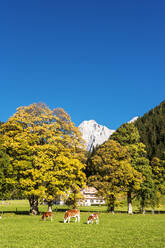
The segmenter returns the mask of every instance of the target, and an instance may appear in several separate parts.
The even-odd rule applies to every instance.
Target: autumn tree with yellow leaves
[[[98,191],[99,195],[103,196],[107,203],[108,211],[114,212],[115,204],[119,195],[124,192],[127,192],[130,184],[131,184],[133,188],[139,188],[142,179],[141,174],[134,169],[131,165],[131,161],[129,153],[126,147],[122,146],[116,141],[110,139],[100,146],[96,150],[88,160],[88,162],[86,170],[88,171],[88,175],[90,175],[88,179],[89,183],[95,187]]]
[[[84,144],[79,131],[71,120],[69,115],[61,108],[51,110],[43,103],[35,103],[28,106],[19,107],[16,112],[6,123],[2,125],[0,131],[3,135],[5,141],[3,144],[7,153],[10,157],[10,161],[13,173],[14,176],[6,178],[7,182],[19,191],[21,195],[28,198],[30,205],[30,212],[37,214],[38,212],[38,201],[43,198],[48,202],[49,208],[54,199],[60,196],[64,197],[71,192],[74,186],[78,192],[84,184],[86,179],[85,175],[83,171],[85,167],[84,150]]]
[[[152,175],[151,177],[152,172],[150,167],[149,165],[149,161],[147,158],[146,149],[145,151],[145,146],[140,140],[140,136],[138,130],[135,126],[134,123],[126,123],[122,125],[111,135],[110,139],[114,140],[118,142],[127,149],[130,156],[130,161],[132,168],[141,174],[143,180],[142,181],[139,188],[134,188],[134,186],[130,182],[127,193],[128,213],[131,214],[133,213],[132,202],[132,200],[138,195],[140,199],[141,197],[141,202],[142,212],[144,212],[145,202],[153,188]]]

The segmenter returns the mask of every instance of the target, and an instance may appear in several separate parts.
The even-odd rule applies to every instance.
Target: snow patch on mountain
[[[132,123],[136,121],[139,117],[140,116],[137,116],[133,118],[129,121],[128,122],[128,123]]]
[[[82,138],[86,141],[86,150],[88,151],[92,151],[93,147],[95,147],[98,145],[100,145],[106,141],[115,130],[112,130],[108,128],[105,126],[100,125],[94,120],[90,120],[88,121],[84,121],[79,125],[79,129],[82,134]]]

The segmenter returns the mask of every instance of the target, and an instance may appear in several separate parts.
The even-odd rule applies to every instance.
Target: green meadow
[[[165,248],[165,216],[163,207],[153,215],[148,211],[146,215],[138,214],[129,215],[120,209],[113,215],[106,212],[106,207],[81,207],[81,218],[80,223],[74,223],[74,222],[63,224],[63,218],[66,207],[53,206],[53,219],[52,223],[48,218],[46,221],[41,221],[41,215],[35,216],[31,216],[28,214],[29,206],[27,201],[21,200],[19,201],[9,201],[6,203],[1,203],[0,208],[0,212],[2,212],[2,219],[0,219],[0,247],[3,248],[80,248],[134,248],[138,247],[145,248]],[[99,224],[86,224],[89,213],[99,211]],[[47,207],[42,205],[40,207],[41,213],[46,211]]]

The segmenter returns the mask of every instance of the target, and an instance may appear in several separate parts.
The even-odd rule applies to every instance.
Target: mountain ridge
[[[85,146],[86,150],[90,152],[98,145],[100,145],[104,143],[112,134],[115,130],[109,128],[103,125],[99,124],[94,120],[84,120],[83,123],[82,121],[78,127],[81,133],[82,133],[82,137],[86,142]],[[127,123],[135,122],[139,117],[137,116],[133,118]]]
[[[79,125],[79,129],[82,134],[82,138],[86,141],[86,150],[91,152],[93,148],[97,146],[98,145],[100,145],[106,141],[115,130],[112,130],[105,126],[99,124],[94,120],[85,120]]]

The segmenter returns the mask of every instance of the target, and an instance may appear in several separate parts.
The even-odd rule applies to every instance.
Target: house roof
[[[89,193],[96,194],[97,192],[96,188],[87,186],[84,190],[83,188],[83,193],[87,193],[85,194]]]

